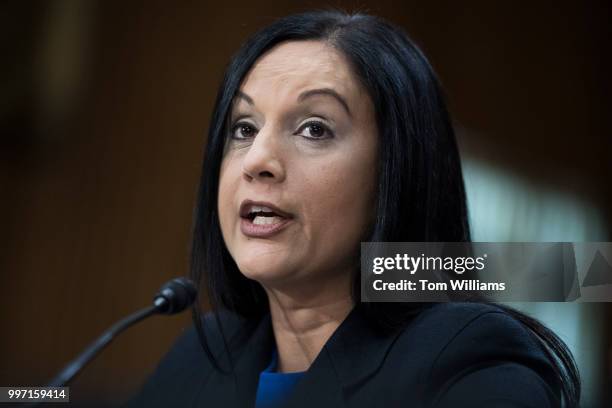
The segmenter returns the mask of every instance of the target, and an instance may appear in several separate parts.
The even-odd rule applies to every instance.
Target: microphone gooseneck
[[[105,347],[119,334],[129,327],[141,321],[154,314],[176,314],[188,308],[195,300],[197,294],[197,290],[194,284],[189,279],[180,277],[165,283],[154,297],[152,306],[140,310],[128,316],[116,323],[107,330],[84,350],[80,355],[71,362],[46,386],[51,387],[60,387],[64,386],[76,376],[82,369],[87,364]]]

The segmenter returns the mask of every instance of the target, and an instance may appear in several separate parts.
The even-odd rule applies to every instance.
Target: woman
[[[460,162],[454,135],[437,79],[426,59],[401,30],[376,17],[324,11],[289,16],[272,24],[249,39],[232,59],[218,93],[208,138],[195,220],[191,276],[206,289],[214,312],[202,320],[198,305],[194,309],[194,329],[182,336],[132,403],[141,406],[325,406],[472,406],[535,407],[576,406],[579,398],[578,372],[565,345],[543,325],[511,309],[478,303],[414,304],[359,303],[359,250],[361,241],[468,241],[470,237]]]

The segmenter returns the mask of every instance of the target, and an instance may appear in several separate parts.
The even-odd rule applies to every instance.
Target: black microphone
[[[183,311],[193,303],[197,295],[197,290],[193,282],[186,278],[180,277],[172,280],[164,284],[154,298],[154,304],[158,311],[163,314],[175,314]]]
[[[180,277],[165,283],[154,297],[153,301],[153,305],[136,312],[123,319],[116,323],[106,331],[96,340],[91,344],[76,358],[65,367],[46,387],[60,387],[64,386],[76,376],[82,369],[87,364],[105,347],[119,334],[129,327],[142,320],[154,314],[176,314],[188,308],[194,301],[197,294],[197,290],[193,282],[186,278]]]

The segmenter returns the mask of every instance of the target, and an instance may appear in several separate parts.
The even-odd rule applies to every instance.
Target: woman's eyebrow
[[[236,93],[235,99],[239,99],[238,98],[245,100],[249,105],[254,105],[254,101],[253,100],[250,96],[243,92],[239,90]]]
[[[350,110],[346,101],[338,92],[331,88],[319,88],[305,91],[300,94],[297,99],[299,103],[300,102],[309,97],[317,95],[326,95],[330,96],[334,98],[341,104],[348,114],[348,115],[352,117]],[[249,105],[254,106],[254,102],[252,98],[245,93],[241,91],[237,91],[236,94],[235,99],[242,99],[248,103]]]
[[[338,92],[331,88],[320,88],[318,89],[314,89],[305,91],[300,94],[297,99],[299,103],[300,102],[309,97],[317,95],[328,95],[333,97],[341,104],[348,114],[348,115],[352,117],[350,110],[346,101]]]

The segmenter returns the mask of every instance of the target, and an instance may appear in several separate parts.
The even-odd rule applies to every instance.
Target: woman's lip
[[[283,218],[280,222],[272,224],[261,225],[253,224],[249,218],[241,218],[241,222],[240,227],[243,234],[249,237],[258,238],[266,238],[270,237],[279,232],[292,222],[292,218]]]
[[[269,202],[261,201],[257,201],[246,199],[241,204],[239,210],[239,216],[243,217],[247,216],[249,207],[253,205],[267,207],[280,216],[286,218],[292,218],[292,215],[283,211],[275,205]]]

